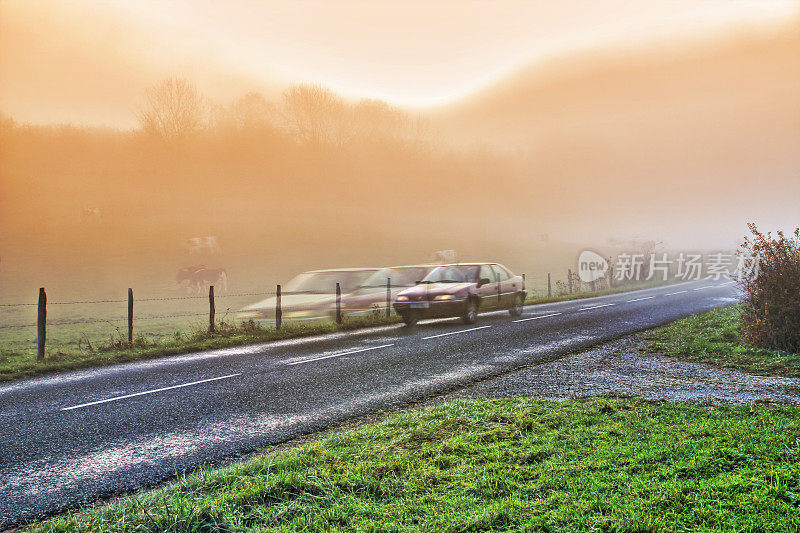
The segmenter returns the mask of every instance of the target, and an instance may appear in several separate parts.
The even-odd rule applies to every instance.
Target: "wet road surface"
[[[466,326],[455,320],[426,321],[411,329],[400,325],[193,354],[80,371],[0,385],[0,528],[166,480],[204,463],[215,462],[257,450],[379,410],[422,399],[488,377],[580,350],[686,316],[736,302],[738,293],[733,282],[704,280],[620,294],[526,307],[523,317],[511,318],[506,311],[482,315],[476,325]]]

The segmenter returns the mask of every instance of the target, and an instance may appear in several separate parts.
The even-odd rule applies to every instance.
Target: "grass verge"
[[[633,399],[583,399],[568,401],[506,399],[502,400],[462,400],[437,407],[393,415],[385,421],[341,432],[287,451],[281,451],[219,470],[198,472],[166,488],[129,497],[33,525],[32,531],[140,532],[145,531],[540,531],[797,531],[800,526],[800,406],[705,406],[693,404],[655,404]]]
[[[778,375],[792,377],[800,377],[800,354],[749,347],[744,345],[741,333],[741,306],[735,305],[714,310],[682,319],[648,333],[647,338],[650,342],[649,350],[666,354],[680,359],[711,364],[722,367],[738,369],[761,375]]]
[[[555,296],[538,296],[534,293],[529,294],[525,302],[526,305],[530,305],[541,304],[580,299],[621,293],[644,289],[653,288],[665,285],[676,283],[673,279],[668,281],[656,281],[633,283],[616,287],[606,288],[590,292],[580,292],[569,294],[559,294]]]
[[[73,345],[58,345],[53,349],[49,349],[45,361],[38,362],[33,351],[22,353],[18,350],[0,347],[0,382],[8,381],[73,370],[97,367],[195,352],[340,331],[348,331],[356,329],[398,323],[400,319],[393,314],[391,318],[372,318],[348,319],[341,326],[329,321],[309,324],[285,323],[280,332],[270,327],[261,327],[256,324],[220,322],[216,333],[210,333],[201,325],[186,334],[177,330],[174,334],[157,337],[137,336],[132,346],[128,345],[120,330],[105,341],[93,344],[88,339]],[[662,285],[658,282],[648,282],[609,289],[548,297],[529,297],[526,305],[547,303],[600,296]]]
[[[103,344],[83,350],[56,351],[49,353],[45,361],[39,362],[32,356],[24,356],[5,350],[0,351],[0,382],[72,370],[104,366],[141,360],[258,343],[305,336],[353,330],[370,326],[377,326],[397,323],[400,319],[349,319],[340,325],[333,323],[299,324],[286,324],[278,331],[271,327],[263,327],[253,323],[233,324],[229,322],[219,322],[214,333],[199,328],[187,334],[176,332],[172,338],[157,340],[149,340],[140,334],[131,346],[121,337],[114,338]]]

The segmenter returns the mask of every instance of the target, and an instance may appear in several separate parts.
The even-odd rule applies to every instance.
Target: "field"
[[[382,422],[344,431],[287,451],[278,451],[222,470],[198,472],[165,489],[131,496],[36,525],[34,531],[132,532],[137,531],[471,531],[483,530],[522,531],[796,531],[800,526],[800,408],[793,406],[706,406],[687,404],[659,405],[631,399],[585,399],[561,402],[520,398],[500,400],[463,400],[424,410],[397,414]]]

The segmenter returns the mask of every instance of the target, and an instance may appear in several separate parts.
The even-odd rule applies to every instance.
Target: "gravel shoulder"
[[[800,379],[782,377],[758,376],[739,371],[719,368],[705,364],[680,361],[662,354],[648,352],[649,341],[641,333],[557,359],[479,382],[437,398],[436,403],[464,397],[489,398],[522,396],[555,399],[575,398],[585,396],[634,396],[653,401],[720,403],[753,403],[757,402],[800,403]]]

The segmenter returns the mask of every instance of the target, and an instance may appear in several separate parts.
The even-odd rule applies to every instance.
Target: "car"
[[[304,272],[296,276],[282,287],[281,302],[281,313],[283,321],[312,321],[330,318],[330,311],[336,300],[335,287],[339,283],[343,300],[350,293],[362,287],[365,281],[381,269],[378,268],[339,268]],[[242,308],[238,315],[239,320],[274,321],[276,316],[276,303],[277,297],[273,296]]]
[[[461,317],[466,324],[475,323],[479,312],[502,309],[507,309],[512,316],[521,316],[526,295],[522,277],[514,274],[506,267],[498,263],[460,263],[439,266],[431,271],[417,285],[399,292],[393,303],[393,307],[407,325],[411,326],[423,318]]]
[[[390,308],[393,301],[400,291],[413,286],[439,265],[423,265],[394,266],[380,269],[364,281],[363,285],[343,297],[341,303],[342,315],[348,317],[359,317],[368,316],[379,317],[385,315],[387,306],[387,281],[390,281],[388,300]]]

